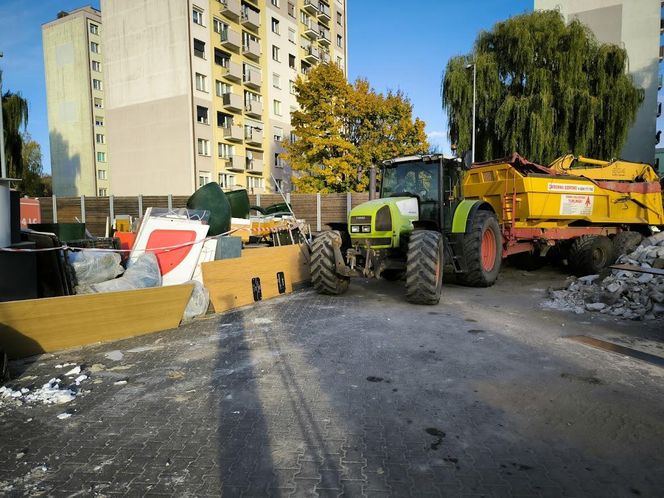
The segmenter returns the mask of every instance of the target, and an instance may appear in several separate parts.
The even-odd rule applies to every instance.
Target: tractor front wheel
[[[337,244],[341,247],[342,239],[341,234],[337,231],[327,231],[322,233],[314,239],[311,250],[312,252],[310,265],[312,284],[315,290],[321,294],[336,295],[343,294],[348,288],[350,278],[341,276],[336,273],[336,263],[334,253],[334,245]]]
[[[463,236],[463,253],[466,264],[466,272],[458,275],[458,280],[464,285],[475,287],[488,287],[494,284],[498,277],[502,261],[502,236],[496,215],[492,212],[486,211],[479,211],[473,219],[471,231]]]
[[[412,233],[408,244],[406,278],[406,301],[417,304],[435,304],[439,303],[442,287],[443,259],[443,241],[442,236],[439,232],[426,230],[418,230]]]

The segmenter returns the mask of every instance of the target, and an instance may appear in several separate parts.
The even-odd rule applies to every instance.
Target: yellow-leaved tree
[[[425,131],[425,123],[418,118],[413,120],[411,103],[402,92],[389,92],[385,95],[373,91],[366,80],[358,78],[353,85],[347,82],[343,72],[335,64],[319,64],[312,69],[306,79],[300,78],[295,82],[295,91],[300,110],[292,113],[291,119],[295,141],[285,140],[283,158],[290,163],[293,173],[293,184],[298,192],[306,193],[357,192],[366,190],[369,182],[367,171],[371,165],[394,157],[428,152],[429,148]]]

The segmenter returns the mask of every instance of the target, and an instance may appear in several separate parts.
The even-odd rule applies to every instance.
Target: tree
[[[458,143],[460,151],[471,149],[473,88],[471,62],[476,64],[477,96],[476,160],[481,161],[503,156],[515,151],[534,161],[547,164],[560,155],[571,153],[603,158],[616,157],[625,142],[628,130],[643,99],[643,91],[635,87],[630,76],[626,74],[627,55],[624,49],[615,45],[600,44],[587,27],[577,20],[566,23],[558,11],[540,11],[514,17],[496,24],[492,31],[479,33],[472,53],[452,58],[448,62],[442,82],[442,104],[448,115],[450,141]]]
[[[23,194],[37,197],[49,195],[50,190],[45,183],[43,172],[41,146],[35,141],[31,137],[26,131],[21,135],[22,141],[22,163],[23,167],[21,177],[21,181],[18,188]]]
[[[28,119],[28,102],[18,93],[14,93],[7,91],[2,97],[2,106],[5,148],[5,154],[7,165],[7,173],[10,178],[20,178],[22,171],[22,151],[23,143],[21,132],[27,127]]]
[[[293,183],[299,192],[345,192],[366,190],[369,181],[367,171],[371,165],[392,157],[426,152],[429,147],[424,129],[425,125],[419,118],[412,120],[412,104],[402,92],[389,92],[385,95],[374,92],[366,80],[359,79],[352,85],[347,82],[342,71],[334,64],[319,64],[311,70],[306,80],[299,78],[295,84],[295,92],[300,109],[292,113],[292,123],[296,140],[283,142],[286,150],[283,156],[291,165],[294,172]]]

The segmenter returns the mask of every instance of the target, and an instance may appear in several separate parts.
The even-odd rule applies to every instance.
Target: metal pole
[[[376,170],[375,165],[372,164],[370,167],[370,173],[369,194],[369,200],[371,200],[375,199],[376,187]]]
[[[472,124],[473,128],[472,129],[472,152],[471,159],[473,164],[475,163],[476,135],[476,61],[473,65],[473,103]]]

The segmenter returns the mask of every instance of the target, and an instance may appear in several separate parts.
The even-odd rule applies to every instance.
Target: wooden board
[[[309,265],[309,254],[307,246],[301,245],[288,245],[279,247],[244,249],[240,258],[220,260],[202,264],[204,284],[210,294],[210,298],[217,313],[230,309],[250,304],[255,302],[252,282],[253,278],[260,278],[262,300],[268,299],[280,295],[277,282],[277,273],[283,272],[285,283],[285,293],[293,292],[293,287],[310,280]]]
[[[660,276],[664,276],[664,269],[654,268],[645,268],[629,264],[617,264],[609,266],[611,269],[642,273],[646,273]]]
[[[117,292],[16,301],[0,303],[0,346],[12,359],[47,352],[51,352],[92,343],[115,340],[178,327],[193,288],[191,284]]]

